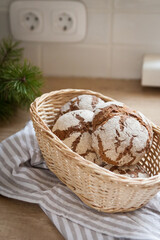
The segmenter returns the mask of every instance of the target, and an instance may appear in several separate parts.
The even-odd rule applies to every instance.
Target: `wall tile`
[[[112,61],[111,66],[112,64],[112,70],[111,77],[116,78],[135,79],[139,79],[141,78],[141,74],[142,68],[143,58],[145,54],[150,54],[159,53],[160,55],[160,45],[140,46],[134,47],[136,46],[125,46],[119,45],[121,46],[114,46],[113,48],[112,57]]]
[[[89,11],[88,13],[88,17],[87,30],[86,37],[84,41],[86,43],[97,44],[105,44],[109,43],[111,26],[111,15],[108,13],[100,11]]]
[[[124,12],[129,12],[127,11],[134,12],[132,11],[140,12],[138,11],[145,12],[160,12],[160,1],[158,0],[115,0],[114,5],[115,10],[117,11]]]
[[[104,77],[109,77],[110,75],[110,49],[106,47],[100,47],[80,45],[73,45],[69,44],[65,45],[58,44],[56,45],[48,44],[43,47],[43,70],[45,75],[52,76],[73,76]]]
[[[10,35],[9,22],[9,16],[8,12],[4,10],[5,11],[0,11],[0,39],[8,37]]]
[[[81,0],[81,2],[83,2],[86,6],[88,9],[104,10],[111,10],[111,2],[114,0]]]
[[[27,59],[28,60],[33,64],[40,67],[40,68],[42,67],[41,64],[41,44],[35,43],[23,42],[21,45],[22,48],[23,46],[24,50],[23,55],[23,59]]]
[[[114,18],[113,35],[113,41],[114,43],[133,44],[156,44],[160,43],[160,27],[159,29],[160,15],[158,14],[115,14]]]

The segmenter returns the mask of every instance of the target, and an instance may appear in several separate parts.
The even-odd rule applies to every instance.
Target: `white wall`
[[[137,79],[141,77],[141,71],[142,61],[144,54],[153,53],[160,53],[160,0],[80,0],[85,4],[87,9],[88,27],[87,34],[84,40],[79,43],[57,44],[59,43],[34,43],[24,42],[23,45],[25,49],[24,55],[35,64],[41,67],[45,75],[52,76],[80,76],[95,77]],[[0,38],[5,37],[10,34],[8,12],[8,5],[14,0],[0,0]]]

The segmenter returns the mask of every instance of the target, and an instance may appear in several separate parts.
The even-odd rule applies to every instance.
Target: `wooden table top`
[[[160,88],[141,88],[140,81],[130,80],[117,80],[97,79],[75,78],[55,78],[46,79],[44,87],[43,92],[47,92],[59,89],[70,88],[78,88],[89,89],[100,92],[106,95],[123,102],[132,107],[140,111],[156,124],[160,126]],[[38,240],[44,239],[51,240],[60,240],[64,239],[52,223],[48,218],[43,212],[38,205],[15,200],[0,196],[0,239],[5,240],[31,240],[29,239]],[[0,123],[0,141],[1,141],[11,135],[23,128],[28,120],[30,119],[29,112],[18,110],[13,117],[10,122]]]

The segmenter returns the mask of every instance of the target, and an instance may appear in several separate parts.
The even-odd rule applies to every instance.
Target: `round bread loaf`
[[[121,174],[121,175],[133,178],[148,178],[149,176],[149,175],[146,170],[139,165],[138,164],[130,166],[122,166],[122,167],[110,165],[111,164],[104,164],[103,166],[104,168],[109,170],[117,174]]]
[[[102,160],[110,164],[117,166],[129,165],[133,165],[137,163],[145,154],[147,150],[151,146],[152,140],[152,128],[147,120],[141,113],[134,111],[126,106],[122,103],[114,101],[116,102],[109,102],[105,103],[98,109],[95,112],[93,120],[92,146],[96,153],[100,156]]]
[[[78,110],[89,110],[94,112],[96,108],[97,108],[103,103],[105,102],[101,99],[93,95],[80,95],[72,99],[63,106],[62,107],[60,110],[60,115],[64,114],[71,111]]]
[[[97,157],[97,156],[91,145],[92,145],[91,141],[93,140],[91,138],[92,128],[93,112],[88,110],[77,110],[75,111],[69,112],[59,117],[52,129],[53,133],[69,147],[75,152],[77,153],[88,160],[98,164],[100,161]]]

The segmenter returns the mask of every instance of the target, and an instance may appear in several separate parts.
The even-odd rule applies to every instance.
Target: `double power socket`
[[[11,4],[10,9],[10,22],[12,34],[16,39],[26,41],[31,41],[54,42],[75,42],[83,40],[85,36],[86,32],[87,19],[85,6],[81,2],[73,1],[68,1],[15,1]]]

